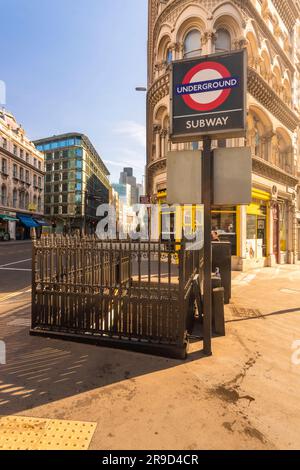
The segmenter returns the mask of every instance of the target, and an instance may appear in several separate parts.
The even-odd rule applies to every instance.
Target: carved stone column
[[[160,134],[161,138],[161,158],[165,158],[166,156],[166,142],[167,134],[168,134],[167,130],[163,129]]]
[[[246,38],[242,36],[242,37],[235,39],[233,43],[234,50],[239,50],[245,48],[247,44],[247,40]]]
[[[214,51],[214,45],[216,38],[216,34],[214,30],[207,30],[203,33],[202,38],[202,46],[206,45],[206,53],[209,54],[213,53]]]
[[[180,52],[180,44],[178,43],[171,43],[169,47],[171,49],[172,53],[172,59],[175,60],[179,59],[181,57],[178,57],[178,53]]]
[[[270,162],[272,162],[272,139],[275,134],[274,134],[272,130],[264,135],[265,143],[266,160]]]
[[[156,160],[160,159],[161,151],[161,142],[160,137],[161,127],[160,125],[156,125],[154,126],[155,140],[155,158]]]

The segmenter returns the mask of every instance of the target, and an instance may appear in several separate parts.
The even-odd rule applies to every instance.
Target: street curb
[[[4,242],[0,242],[0,247],[3,246],[8,246],[25,245],[31,245],[33,243],[32,240],[27,240],[25,241],[14,241]]]

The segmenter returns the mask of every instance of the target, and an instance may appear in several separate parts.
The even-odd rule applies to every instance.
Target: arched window
[[[231,49],[231,36],[229,32],[225,29],[221,28],[217,30],[216,36],[215,51],[219,53],[225,52],[229,52]]]
[[[23,191],[20,191],[19,194],[19,205],[21,209],[22,209],[26,208],[24,207],[25,203],[25,195]]]
[[[186,36],[184,42],[184,57],[187,58],[196,57],[200,55],[201,55],[202,49],[201,38],[201,34],[199,30],[194,29],[189,32]]]
[[[166,60],[167,64],[170,64],[171,63],[173,59],[173,55],[172,50],[171,48],[168,48],[166,52]]]
[[[254,118],[254,128],[255,136],[254,134],[255,151],[255,155],[258,156],[262,156],[260,155],[261,151],[261,138],[259,130],[259,121],[255,116]]]
[[[13,207],[16,208],[17,208],[17,197],[18,199],[17,191],[15,188],[13,191]]]
[[[1,188],[1,203],[3,206],[7,206],[7,189],[5,185],[3,184]]]

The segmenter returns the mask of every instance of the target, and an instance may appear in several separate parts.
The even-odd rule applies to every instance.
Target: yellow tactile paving
[[[0,450],[88,450],[97,425],[96,423],[59,420],[54,420],[15,416],[9,416],[5,417],[0,417]]]

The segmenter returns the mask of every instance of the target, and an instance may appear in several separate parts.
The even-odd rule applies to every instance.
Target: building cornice
[[[299,181],[297,177],[290,174],[257,156],[252,156],[252,162],[253,172],[260,176],[264,177],[282,184],[293,188],[299,184]]]
[[[148,172],[154,174],[159,173],[157,172],[165,171],[166,169],[166,158],[161,158],[161,159],[153,161],[148,164]]]
[[[264,37],[267,38],[269,42],[273,47],[276,52],[281,58],[288,69],[293,72],[296,70],[291,60],[284,51],[278,43],[274,36],[257,10],[250,0],[244,0],[244,5],[250,14],[250,18],[254,18]]]
[[[294,132],[300,123],[299,118],[295,112],[291,110],[273,90],[264,79],[260,76],[256,70],[251,67],[248,67],[248,92],[257,100],[269,111],[281,122],[289,129]]]
[[[148,101],[151,105],[155,106],[161,99],[168,95],[169,95],[170,87],[170,74],[166,73],[153,82],[153,83],[148,92]]]
[[[17,156],[11,152],[6,149],[5,149],[2,147],[0,147],[0,154],[2,153],[8,157],[14,160],[18,163],[23,165],[23,166],[36,172],[43,176],[45,175],[45,171],[39,169],[32,165],[33,164],[28,163],[21,158]]]
[[[300,183],[297,177],[290,174],[257,156],[252,156],[252,162],[253,172],[258,175],[276,182],[287,186],[292,188],[296,187]],[[166,171],[166,158],[164,158],[151,162],[148,166],[148,173],[154,175],[164,171]]]
[[[275,7],[281,18],[289,31],[292,30],[296,22],[299,17],[299,8],[295,2],[294,0],[272,0]]]

